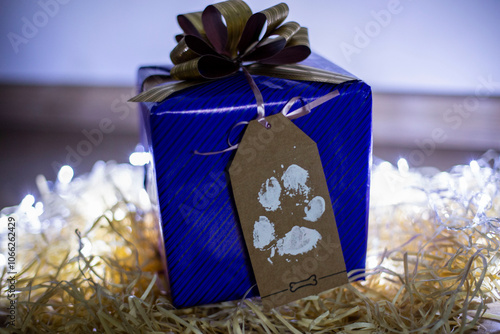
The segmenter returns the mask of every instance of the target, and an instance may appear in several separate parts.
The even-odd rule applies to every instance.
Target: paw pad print
[[[309,176],[309,172],[296,164],[291,164],[283,173],[280,178],[278,175],[269,177],[262,185],[257,197],[258,201],[267,212],[274,212],[278,210],[283,210],[282,206],[284,202],[294,201],[295,206],[304,209],[297,212],[302,215],[301,219],[305,225],[310,225],[310,227],[296,225],[281,237],[277,235],[275,223],[271,221],[267,216],[261,216],[254,222],[253,239],[254,248],[264,251],[270,252],[268,260],[271,264],[273,256],[283,256],[289,263],[292,256],[304,254],[315,248],[318,242],[322,237],[320,233],[314,229],[314,222],[318,221],[325,211],[325,201],[323,197],[319,196],[314,196],[313,191],[308,185]],[[283,215],[289,214],[293,215],[295,211],[291,212],[283,212]]]

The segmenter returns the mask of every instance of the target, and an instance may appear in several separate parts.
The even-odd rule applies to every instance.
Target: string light
[[[113,216],[116,221],[120,221],[124,219],[126,216],[126,212],[120,208],[117,208],[114,212]]]
[[[472,160],[469,165],[470,165],[471,171],[477,175],[479,173],[480,169],[480,167],[477,161],[476,160]]]
[[[23,212],[27,212],[30,208],[32,208],[35,202],[35,199],[33,195],[29,194],[28,193],[23,199],[20,204],[20,208]]]
[[[397,163],[398,169],[399,171],[402,175],[406,175],[409,171],[409,166],[407,160],[404,158],[400,158]]]
[[[63,166],[62,166],[58,173],[57,177],[58,181],[62,184],[69,184],[71,181],[74,175],[74,170],[69,165],[65,165]]]
[[[86,238],[82,238],[81,241],[82,246],[81,253],[86,257],[91,255],[92,253],[92,245],[90,241]]]
[[[466,165],[456,166],[451,171],[432,174],[409,168],[408,161],[402,157],[395,166],[385,161],[373,165],[370,191],[370,232],[367,258],[368,274],[367,278],[369,293],[387,293],[387,300],[394,298],[394,293],[388,291],[396,286],[388,284],[404,272],[401,253],[409,248],[414,255],[408,255],[408,261],[417,260],[417,248],[429,253],[418,255],[422,267],[410,262],[409,276],[414,268],[427,268],[433,274],[445,273],[447,283],[450,279],[448,270],[439,271],[440,264],[445,262],[445,256],[454,256],[453,269],[467,270],[469,282],[475,282],[482,274],[484,291],[499,298],[498,286],[499,258],[492,251],[476,253],[468,248],[472,239],[466,238],[463,245],[448,243],[452,239],[434,238],[435,231],[444,231],[446,236],[476,234],[480,233],[480,239],[474,241],[474,247],[495,247],[498,240],[500,220],[500,155],[484,158]],[[100,264],[105,256],[127,258],[133,255],[132,248],[109,242],[107,228],[117,228],[128,233],[147,233],[146,220],[137,222],[134,228],[126,225],[151,208],[151,203],[144,187],[144,168],[127,164],[99,163],[91,172],[67,183],[65,187],[48,185],[45,179],[39,178],[40,196],[26,195],[19,206],[2,210],[0,218],[14,214],[18,217],[17,234],[51,245],[51,240],[62,240],[63,244],[81,251],[95,274],[108,278],[105,267]],[[393,302],[396,308],[407,295],[403,285]],[[0,244],[0,267],[7,261],[5,248],[6,243]],[[415,271],[412,277],[418,280],[413,283],[418,290],[417,283],[427,284],[425,277]],[[458,266],[461,262],[465,266],[464,253],[475,263],[468,270]],[[18,258],[20,268],[26,266],[30,257],[23,255]],[[73,270],[79,270],[77,263],[84,264],[80,258],[69,260]],[[409,237],[416,244],[410,248],[399,246]],[[55,247],[50,257],[65,256]],[[77,239],[74,233],[76,226],[81,233],[81,239]],[[433,242],[430,247],[418,245],[429,240]],[[484,266],[476,264],[481,262],[481,256],[488,261]],[[449,293],[449,287],[444,287],[437,292]],[[6,236],[7,231],[0,230],[0,240]],[[460,248],[455,259],[452,247]],[[34,227],[39,219],[43,222],[39,229]],[[151,214],[149,223],[156,224],[153,220],[158,219]],[[393,255],[385,254],[388,247]],[[387,255],[382,263],[381,254]],[[50,258],[50,263],[60,263],[55,261]],[[441,296],[440,303],[447,298]],[[43,233],[43,238],[36,233]]]
[[[129,162],[134,166],[143,166],[149,163],[151,159],[150,158],[150,154],[147,152],[135,152],[131,154],[129,158]]]
[[[41,216],[42,215],[44,211],[44,207],[42,202],[37,202],[35,205],[35,211],[37,216]]]

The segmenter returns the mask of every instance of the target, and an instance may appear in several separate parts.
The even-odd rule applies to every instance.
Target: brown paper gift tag
[[[316,143],[284,116],[280,113],[266,118],[271,128],[266,128],[255,120],[249,123],[229,170],[234,197],[242,229],[263,304],[267,310],[301,298],[316,294],[348,282],[344,260],[328,189]]]

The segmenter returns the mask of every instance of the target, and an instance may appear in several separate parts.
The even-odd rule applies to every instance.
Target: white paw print
[[[304,205],[303,218],[305,224],[313,223],[320,219],[325,210],[325,201],[323,197],[311,195],[312,190],[307,184],[309,177],[309,172],[296,164],[292,164],[286,170],[281,177],[281,182],[274,176],[267,179],[262,185],[257,197],[259,202],[266,211],[273,212],[278,210],[282,210],[282,201],[292,198],[295,202],[296,206]],[[264,216],[260,216],[254,224],[253,237],[254,247],[262,251],[271,251],[267,261],[273,263],[271,259],[277,254],[280,256],[285,256],[286,260],[290,261],[288,255],[294,256],[306,253],[315,248],[318,242],[322,237],[320,233],[314,229],[302,226],[295,226],[281,238],[277,237],[274,223],[270,221],[268,217]]]

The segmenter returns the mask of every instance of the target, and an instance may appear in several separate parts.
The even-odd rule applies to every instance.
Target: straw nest
[[[158,250],[156,220],[143,185],[143,172],[141,168],[100,162],[95,165],[92,172],[65,183],[47,181],[41,176],[36,180],[41,194],[38,202],[28,195],[19,206],[3,209],[0,238],[2,254],[7,254],[7,218],[16,218],[16,269],[15,282],[9,279],[6,255],[2,259],[1,296],[1,314],[6,321],[10,321],[8,292],[15,285],[15,325],[0,329],[4,333],[241,333],[422,332],[462,332],[480,326],[478,319],[500,319],[488,309],[488,304],[500,300],[500,156],[490,151],[480,160],[442,172],[431,169],[410,170],[403,159],[396,167],[384,161],[374,164],[372,175],[369,248],[366,272],[350,272],[351,283],[316,296],[312,296],[265,313],[258,298],[241,300],[178,310],[171,306],[163,288],[162,266]]]

